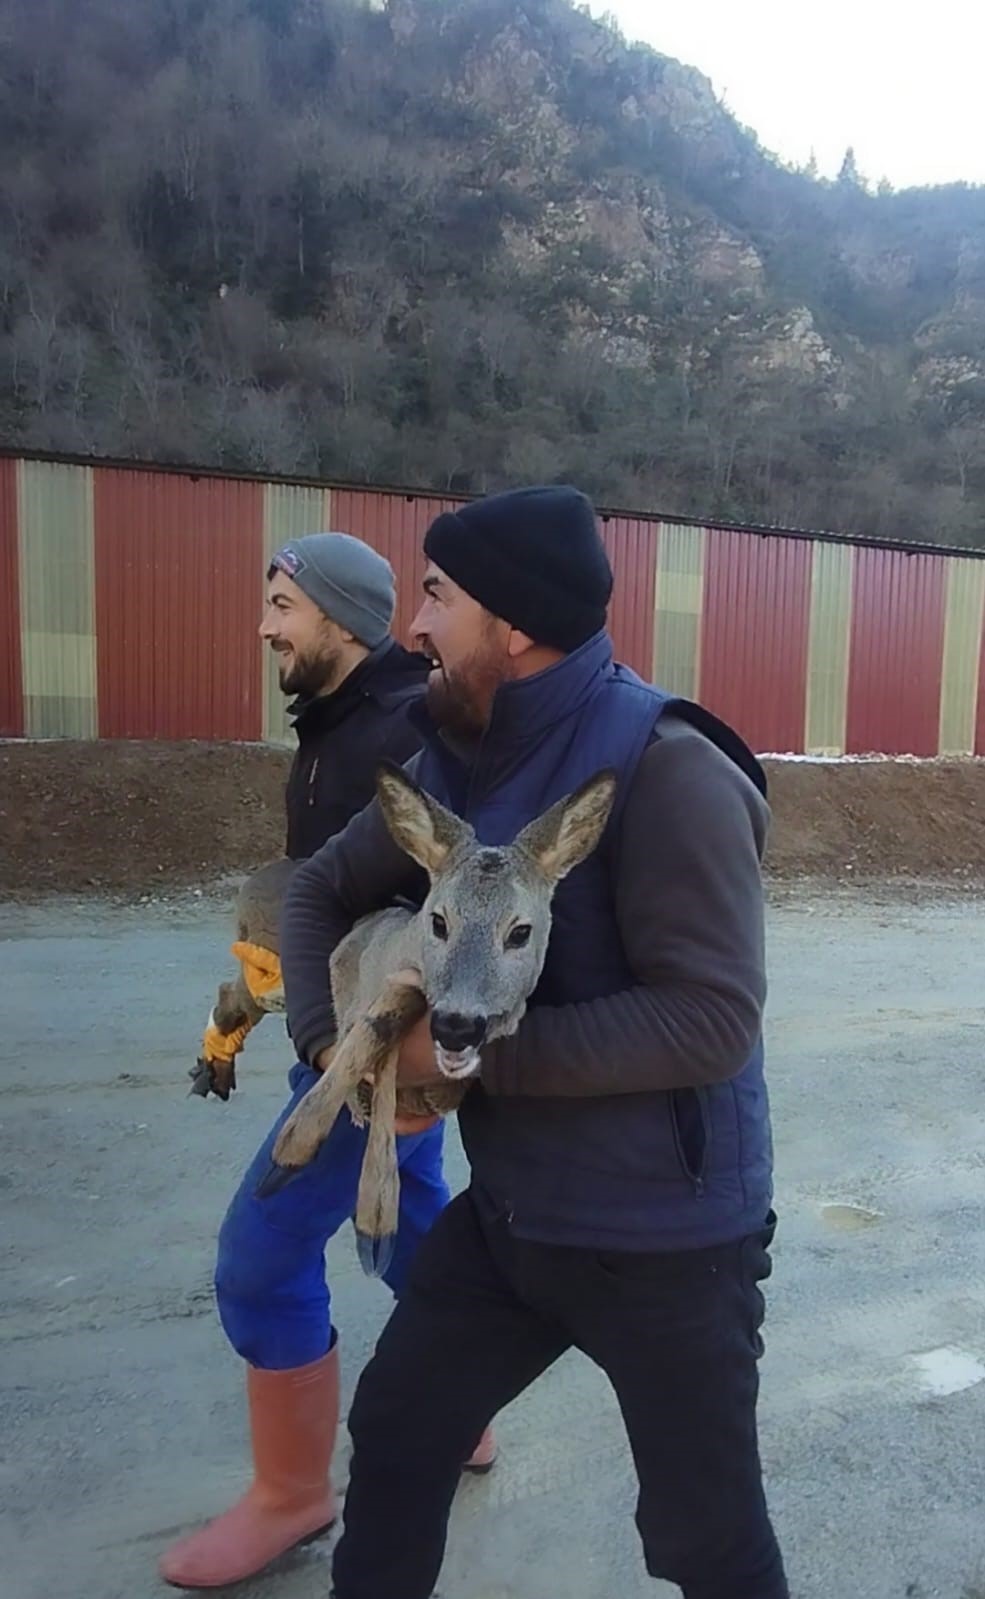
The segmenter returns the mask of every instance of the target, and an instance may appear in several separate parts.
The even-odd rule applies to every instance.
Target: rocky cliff
[[[474,490],[523,479],[573,478],[608,504],[961,543],[985,541],[985,191],[963,188],[869,194],[850,170],[835,184],[778,166],[728,114],[698,71],[624,40],[562,0],[390,0],[385,6],[311,0],[10,0],[0,85],[0,426],[7,444]]]

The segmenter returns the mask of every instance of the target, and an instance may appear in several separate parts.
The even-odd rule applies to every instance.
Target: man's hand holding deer
[[[401,1086],[417,1087],[441,1084],[444,1080],[437,1065],[430,1023],[430,1012],[426,1012],[404,1037],[399,1057],[398,1080]],[[398,1134],[419,1133],[436,1124],[440,1117],[398,1116],[395,1125]],[[416,986],[420,983],[420,974],[411,968],[395,974],[392,982]],[[326,1070],[332,1060],[333,1048],[319,1053],[315,1064],[319,1070]]]

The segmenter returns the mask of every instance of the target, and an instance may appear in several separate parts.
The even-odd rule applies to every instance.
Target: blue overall
[[[354,1215],[360,1169],[367,1137],[344,1110],[314,1161],[278,1193],[261,1201],[254,1190],[270,1165],[273,1143],[283,1122],[320,1076],[315,1070],[297,1062],[288,1076],[293,1095],[249,1166],[220,1229],[215,1284],[221,1324],[237,1353],[253,1365],[269,1371],[303,1366],[325,1355],[334,1341],[324,1255],[328,1241]],[[433,1128],[397,1138],[400,1185],[399,1219],[394,1254],[383,1278],[398,1297],[416,1248],[450,1198],[442,1170],[444,1122]]]

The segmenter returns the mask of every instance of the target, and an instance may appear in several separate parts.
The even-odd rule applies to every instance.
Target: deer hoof
[[[356,1241],[358,1258],[365,1274],[377,1278],[382,1277],[391,1264],[395,1251],[396,1235],[392,1234],[375,1237],[356,1230]]]
[[[188,1095],[195,1095],[205,1098],[212,1094],[225,1102],[229,1101],[231,1091],[236,1089],[235,1070],[234,1065],[211,1062],[199,1057],[194,1067],[190,1069],[188,1074],[193,1082]]]

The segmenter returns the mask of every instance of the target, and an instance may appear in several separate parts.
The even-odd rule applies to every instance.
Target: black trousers
[[[334,1556],[335,1599],[429,1599],[443,1560],[448,1520],[462,1465],[490,1420],[573,1345],[590,1357],[609,1377],[621,1408],[640,1484],[636,1518],[649,1574],[679,1585],[686,1599],[788,1599],[788,1590],[763,1491],[755,1417],[764,1301],[758,1284],[769,1275],[773,1217],[763,1232],[730,1245],[672,1254],[607,1253],[517,1240],[505,1220],[488,1220],[467,1192],[450,1203],[419,1247],[407,1286],[360,1381],[349,1419],[354,1449],[341,1538]]]

